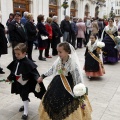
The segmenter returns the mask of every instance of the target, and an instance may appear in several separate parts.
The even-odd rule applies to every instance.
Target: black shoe
[[[4,69],[0,67],[0,71]]]
[[[32,62],[37,62],[35,61],[31,59]]]
[[[41,57],[37,58],[42,61],[46,61],[46,58]]]
[[[26,120],[27,120],[28,116],[29,115],[25,115],[23,114],[21,118],[21,119]]]
[[[0,69],[0,74],[5,74],[5,72],[1,70]]]
[[[25,111],[24,110],[24,106],[21,106],[19,110],[19,112]]]

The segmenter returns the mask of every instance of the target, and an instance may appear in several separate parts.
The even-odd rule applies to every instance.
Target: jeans
[[[70,36],[69,32],[64,32],[63,37],[63,42],[68,41],[66,42],[70,42]]]

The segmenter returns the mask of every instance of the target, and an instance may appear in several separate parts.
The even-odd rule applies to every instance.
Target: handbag
[[[48,39],[48,36],[45,36],[41,35],[41,39],[44,40]]]

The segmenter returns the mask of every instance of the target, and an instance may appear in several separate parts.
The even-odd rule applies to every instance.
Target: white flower
[[[86,88],[84,84],[80,83],[76,85],[75,85],[73,89],[73,91],[74,95],[78,97],[79,96],[81,96],[85,94],[86,92]]]
[[[97,42],[97,47],[101,48],[105,46],[104,42],[99,42],[101,41]]]

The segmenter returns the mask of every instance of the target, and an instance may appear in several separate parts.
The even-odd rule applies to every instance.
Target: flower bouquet
[[[3,79],[1,80],[0,81],[1,82],[8,82],[4,79]],[[14,80],[10,81],[9,80],[9,84],[14,83]]]
[[[97,52],[100,53],[101,53],[101,49],[105,46],[105,43],[103,42],[99,42],[101,41],[97,42]]]
[[[120,53],[120,36],[116,36],[118,37],[115,37],[116,46],[114,48],[118,50]]]
[[[75,98],[79,99],[79,100],[81,104],[81,108],[84,109],[85,109],[86,104],[85,103],[84,105],[85,95],[88,95],[88,90],[87,86],[86,88],[84,84],[80,83],[76,85],[75,85],[73,89],[73,91]]]
[[[99,42],[101,41],[97,42],[97,47],[102,48],[105,46],[104,42]]]
[[[73,89],[73,92],[76,98],[77,97],[82,96],[86,94],[87,92],[87,90],[84,84],[80,83],[76,85],[75,85]]]

